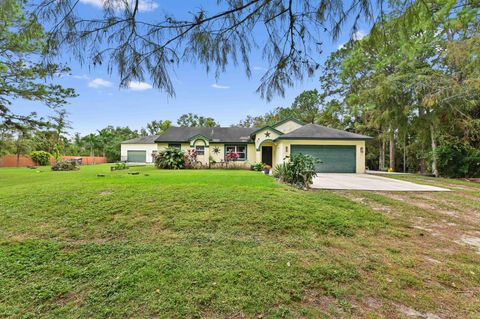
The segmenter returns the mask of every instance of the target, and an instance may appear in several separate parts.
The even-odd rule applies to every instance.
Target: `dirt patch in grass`
[[[467,180],[470,182],[480,183],[480,178],[468,178]]]
[[[463,235],[460,239],[461,242],[473,247],[477,249],[477,253],[480,254],[480,237],[477,237],[469,235]]]
[[[432,319],[441,319],[439,316],[431,313],[422,313],[416,310],[400,304],[396,304],[397,308],[401,313],[410,318]]]
[[[460,187],[456,191],[449,193],[351,192],[337,192],[343,196],[369,207],[378,212],[389,216],[393,227],[385,234],[379,234],[376,241],[365,241],[366,250],[361,245],[354,248],[358,252],[363,251],[371,256],[377,256],[372,263],[363,261],[367,271],[361,273],[368,283],[364,287],[376,287],[376,291],[366,288],[363,309],[374,309],[372,313],[381,314],[387,318],[475,318],[480,312],[480,302],[477,302],[480,295],[480,280],[478,276],[480,257],[480,234],[477,230],[480,217],[479,211],[471,201],[480,201],[480,192],[472,192],[477,186],[465,185],[457,185],[455,180],[451,185]],[[432,182],[426,178],[425,184],[445,187],[448,181]],[[402,178],[416,183],[417,178]],[[453,314],[462,307],[466,312]],[[471,296],[476,301],[471,303]]]

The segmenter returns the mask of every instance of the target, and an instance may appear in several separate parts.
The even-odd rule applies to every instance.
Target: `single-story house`
[[[284,161],[291,155],[298,153],[308,154],[318,158],[321,162],[316,167],[318,172],[359,173],[365,173],[365,141],[371,137],[352,133],[315,124],[306,124],[294,118],[288,118],[273,125],[257,128],[225,127],[204,128],[190,127],[171,127],[162,134],[137,138],[122,142],[121,147],[122,160],[129,162],[136,162],[149,163],[153,162],[153,155],[159,151],[168,147],[176,147],[182,150],[195,149],[198,155],[197,159],[207,166],[210,161],[223,162],[228,151],[235,151],[238,155],[237,164],[242,163],[247,166],[259,162],[273,166]]]

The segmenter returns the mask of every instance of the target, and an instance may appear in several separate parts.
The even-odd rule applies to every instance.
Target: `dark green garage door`
[[[146,151],[136,151],[131,150],[127,151],[127,161],[130,162],[145,163],[146,161]]]
[[[324,145],[292,145],[291,148],[292,155],[295,154],[302,153],[306,155],[310,155],[322,161],[316,165],[317,172],[334,173],[356,173],[356,146]]]

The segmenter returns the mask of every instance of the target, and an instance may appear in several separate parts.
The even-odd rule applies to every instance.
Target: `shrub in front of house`
[[[160,169],[181,169],[185,168],[185,156],[184,152],[176,148],[170,147],[161,151],[156,155],[155,160],[155,166]]]
[[[251,166],[251,170],[258,171],[262,171],[262,170],[264,166],[264,164],[259,162],[260,163],[256,163],[252,165]]]
[[[50,159],[52,156],[51,154],[45,151],[34,151],[30,153],[30,157],[36,165],[43,166],[49,165],[50,163]]]
[[[194,149],[190,149],[192,150],[187,150],[187,151],[184,155],[185,168],[190,169],[202,168],[202,164],[197,158],[198,155],[196,150]]]
[[[290,157],[290,161],[279,164],[276,165],[273,172],[273,176],[282,182],[287,183],[296,187],[303,189],[308,189],[313,182],[313,178],[317,175],[315,169],[315,164],[319,162],[318,160],[309,155],[299,154],[295,154]]]
[[[76,161],[65,160],[61,161],[63,160],[59,161],[58,161],[50,168],[54,171],[70,171],[77,170],[80,168],[79,167]]]

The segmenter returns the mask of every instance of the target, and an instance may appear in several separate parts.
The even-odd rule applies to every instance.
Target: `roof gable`
[[[271,130],[279,135],[283,134],[284,133],[274,128],[273,126],[268,125],[257,129],[250,134],[251,136],[255,135],[264,130],[268,130],[267,129]]]
[[[269,129],[280,135],[291,132],[292,131],[306,124],[303,122],[293,117],[288,117],[271,125],[267,125],[262,127],[255,130],[251,133],[252,136],[262,131],[262,130]],[[289,124],[288,126],[289,122],[291,122],[290,125]]]
[[[276,127],[281,125],[289,121],[295,122],[301,126],[305,125],[305,123],[296,118],[292,116],[285,118],[280,121],[273,124],[273,127]]]

